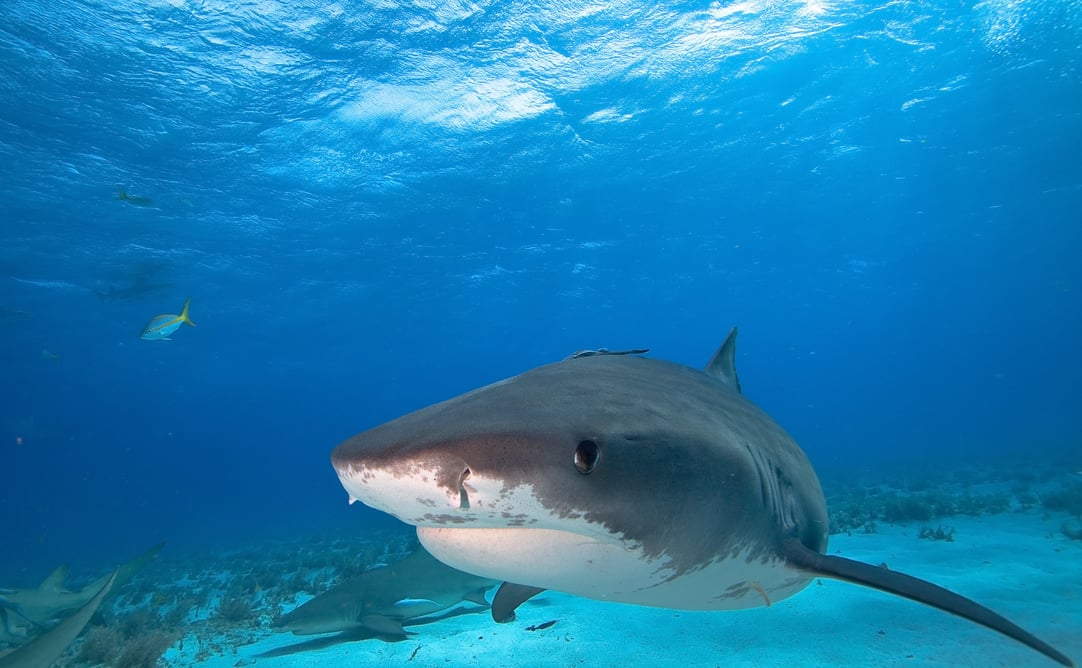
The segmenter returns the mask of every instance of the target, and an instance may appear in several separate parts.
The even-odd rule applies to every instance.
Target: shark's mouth
[[[338,470],[340,481],[349,494],[351,503],[357,501],[390,514],[404,522],[421,528],[522,529],[529,528],[554,530],[583,536],[582,540],[619,543],[619,539],[599,525],[594,525],[582,519],[582,513],[557,512],[543,505],[530,484],[508,485],[504,480],[477,474],[467,466],[455,467],[456,474],[451,476],[439,468],[413,463],[389,468],[351,467]]]
[[[357,465],[335,468],[341,483],[349,495],[350,503],[359,502],[392,515],[405,523],[419,526],[467,522],[476,502],[471,502],[470,489],[466,486],[472,474],[468,467],[461,467],[452,479],[437,468],[410,463],[391,467],[379,468]]]

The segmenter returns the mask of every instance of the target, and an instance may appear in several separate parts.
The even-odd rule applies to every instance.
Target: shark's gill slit
[[[744,446],[750,456],[755,467],[758,478],[760,496],[763,507],[770,508],[770,494],[768,486],[768,476],[764,468],[764,464],[761,460],[762,455],[757,451],[753,449],[749,443],[745,442]]]
[[[464,484],[466,480],[470,477],[471,473],[470,469],[467,466],[464,470],[460,478],[459,490],[460,494],[460,509],[465,510],[469,510],[471,506],[468,494]]]

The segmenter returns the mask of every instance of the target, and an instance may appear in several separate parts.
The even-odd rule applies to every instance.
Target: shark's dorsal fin
[[[63,585],[69,573],[69,564],[63,564],[55,569],[41,584],[39,589],[49,591],[64,591]]]
[[[707,373],[721,380],[740,393],[741,389],[735,366],[735,347],[737,332],[735,325],[729,333],[705,369]]]

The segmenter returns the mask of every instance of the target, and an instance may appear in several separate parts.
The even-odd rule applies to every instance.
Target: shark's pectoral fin
[[[1065,666],[1074,666],[1072,660],[1049,645],[997,613],[967,598],[924,580],[880,566],[876,566],[838,556],[820,554],[809,549],[794,538],[787,541],[784,550],[786,558],[791,565],[813,574],[834,578],[874,588],[919,602],[959,616],[999,632],[1028,646]]]
[[[361,622],[364,627],[379,634],[401,638],[405,638],[407,633],[403,627],[401,619],[380,615],[373,614],[362,617]]]
[[[515,611],[521,603],[544,591],[544,589],[530,586],[504,582],[500,586],[495,595],[491,607],[491,613],[494,621],[498,623],[506,623],[515,620]]]
[[[16,613],[8,608],[0,606],[0,643],[15,645],[23,644],[29,639],[29,635],[26,630],[28,627],[15,625],[10,617]]]
[[[30,628],[40,628],[41,624],[28,616],[19,606],[4,599],[0,595],[0,637],[6,641],[23,638],[27,636],[25,629]],[[17,624],[13,618],[17,617],[21,621]]]

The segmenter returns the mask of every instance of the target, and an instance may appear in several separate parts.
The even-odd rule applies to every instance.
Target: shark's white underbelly
[[[712,562],[698,569],[676,575],[663,559],[648,560],[639,550],[565,531],[533,528],[473,528],[417,527],[420,542],[437,558],[452,567],[484,577],[559,591],[599,600],[687,610],[726,610],[765,606],[796,593],[808,584],[810,576],[789,567],[779,559],[748,559],[746,553]]]

